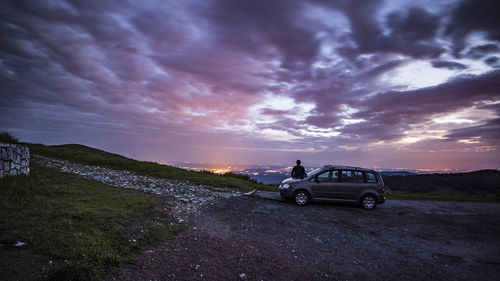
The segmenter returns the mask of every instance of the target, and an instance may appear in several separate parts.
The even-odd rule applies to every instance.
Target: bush
[[[0,132],[0,142],[16,144],[19,143],[19,140],[14,136],[10,133],[5,131],[1,131],[3,132]]]
[[[257,183],[257,181],[252,179],[247,175],[243,174],[239,174],[231,172],[228,172],[223,174],[224,177],[231,177],[240,179],[248,181]]]

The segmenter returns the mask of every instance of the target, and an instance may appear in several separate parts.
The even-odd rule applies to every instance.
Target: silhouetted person
[[[301,161],[299,160],[296,161],[297,165],[294,167],[293,167],[291,175],[292,175],[292,178],[305,178],[307,175],[303,166],[301,166]]]

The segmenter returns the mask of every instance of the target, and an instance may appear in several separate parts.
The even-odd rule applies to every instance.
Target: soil
[[[441,202],[427,201],[391,200],[371,211],[362,210],[359,206],[314,203],[304,207],[274,200],[268,200],[251,196],[216,199],[213,205],[206,205],[201,213],[187,223],[187,229],[173,240],[144,251],[134,263],[124,265],[113,272],[106,280],[496,280],[500,274],[500,204],[492,203]]]

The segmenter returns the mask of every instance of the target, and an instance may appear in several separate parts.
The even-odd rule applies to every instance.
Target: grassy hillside
[[[251,180],[248,176],[231,174],[225,175],[218,175],[208,172],[198,172],[160,164],[152,162],[139,161],[93,148],[82,145],[74,144],[47,146],[40,144],[28,144],[32,153],[54,158],[62,159],[82,164],[91,165],[105,166],[116,169],[120,169],[133,171],[139,174],[169,179],[182,180],[187,180],[191,182],[217,187],[224,187],[235,188],[243,191],[260,190],[276,190],[276,186],[264,185]]]
[[[0,279],[9,280],[98,280],[111,267],[130,259],[143,248],[171,238],[181,230],[181,226],[172,223],[172,218],[163,211],[164,199],[135,190],[113,187],[93,181],[86,181],[74,175],[59,172],[54,169],[31,165],[30,176],[7,177],[0,180]],[[13,246],[19,242],[27,243],[19,247]]]
[[[496,170],[483,170],[467,173],[415,175],[401,176],[383,176],[389,195],[396,197],[418,199],[442,199],[484,201],[500,201],[500,171]]]

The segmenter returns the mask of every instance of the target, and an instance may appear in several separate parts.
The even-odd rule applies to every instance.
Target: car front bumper
[[[292,196],[292,192],[291,188],[284,189],[280,188],[279,187],[279,191],[282,198],[291,198]]]

